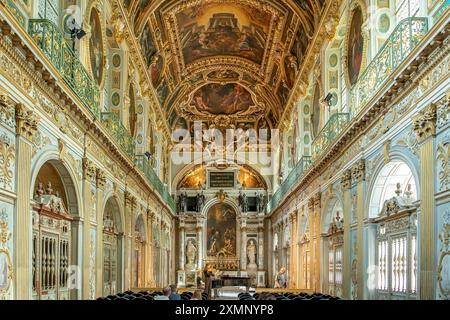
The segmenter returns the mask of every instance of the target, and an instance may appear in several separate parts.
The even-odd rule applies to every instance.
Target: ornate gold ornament
[[[438,273],[438,282],[440,298],[446,300],[450,299],[450,275],[449,271],[450,251],[450,211],[445,211],[444,218],[448,221],[445,221],[442,230],[439,235],[442,247],[440,251],[440,254],[437,273]]]
[[[83,170],[84,178],[89,180],[96,177],[96,168],[91,160],[90,160],[86,157],[84,157],[83,160],[82,164],[83,166]]]
[[[420,113],[413,117],[413,129],[417,136],[419,143],[436,134],[437,109],[435,104],[430,104],[430,105],[420,112]]]
[[[29,110],[22,104],[17,104],[15,109],[16,125],[16,133],[21,136],[31,141],[35,132],[37,131],[37,126],[39,121],[37,116],[35,115],[33,111]]]
[[[12,282],[13,276],[13,268],[11,255],[7,245],[7,242],[10,240],[12,235],[8,228],[7,215],[4,208],[0,213],[0,276],[0,297],[8,293],[10,287]]]
[[[222,188],[220,191],[216,193],[216,196],[220,203],[223,203],[228,196],[228,195]]]

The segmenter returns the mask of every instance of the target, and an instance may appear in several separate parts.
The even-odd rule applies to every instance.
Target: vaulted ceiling
[[[148,66],[153,85],[171,127],[189,128],[193,121],[200,120],[219,127],[264,128],[276,127],[293,86],[298,72],[321,16],[325,0],[124,0],[124,6],[128,13]]]

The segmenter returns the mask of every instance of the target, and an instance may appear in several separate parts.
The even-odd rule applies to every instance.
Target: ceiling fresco
[[[209,125],[214,124],[229,125],[237,127],[243,123],[247,126],[276,128],[290,95],[324,7],[325,0],[125,0],[124,4],[134,28],[146,62],[151,80],[167,118],[173,128],[181,123],[190,127],[193,122],[199,120]]]

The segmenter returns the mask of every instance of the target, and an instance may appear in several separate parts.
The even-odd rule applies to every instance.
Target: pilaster
[[[22,104],[15,105],[16,133],[16,148],[17,152],[16,161],[16,192],[17,196],[16,207],[16,220],[14,224],[15,237],[21,241],[16,241],[15,258],[16,270],[15,278],[16,298],[19,300],[26,300],[31,298],[31,278],[30,280],[31,272],[30,237],[31,233],[30,198],[31,170],[32,146],[32,138],[37,130],[38,119],[34,112],[28,109]]]
[[[423,300],[430,300],[435,299],[436,270],[435,266],[436,252],[436,238],[435,197],[435,186],[434,182],[435,172],[434,163],[435,157],[434,153],[436,129],[437,110],[436,105],[431,104],[413,118],[413,129],[416,134],[419,145],[420,173],[420,193],[421,197],[420,202],[420,224],[419,245],[420,251],[419,298]]]
[[[350,197],[351,179],[351,170],[346,170],[343,174],[341,181],[341,185],[343,192],[343,210],[344,230],[343,241],[344,239],[343,252],[343,260],[342,264],[343,276],[343,281],[342,286],[344,299],[351,299],[351,254],[350,250],[351,246],[350,230],[351,210],[351,201]]]

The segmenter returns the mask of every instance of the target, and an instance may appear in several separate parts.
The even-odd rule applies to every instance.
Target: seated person
[[[169,287],[165,287],[163,290],[163,295],[159,295],[154,297],[154,300],[170,300],[169,297],[171,294],[171,288]]]
[[[191,299],[189,300],[202,300],[202,290],[197,289],[197,291],[196,289]]]
[[[173,284],[173,285],[170,286],[171,290],[171,293],[169,297],[169,300],[181,300],[181,296],[178,294],[177,293],[177,286]]]

